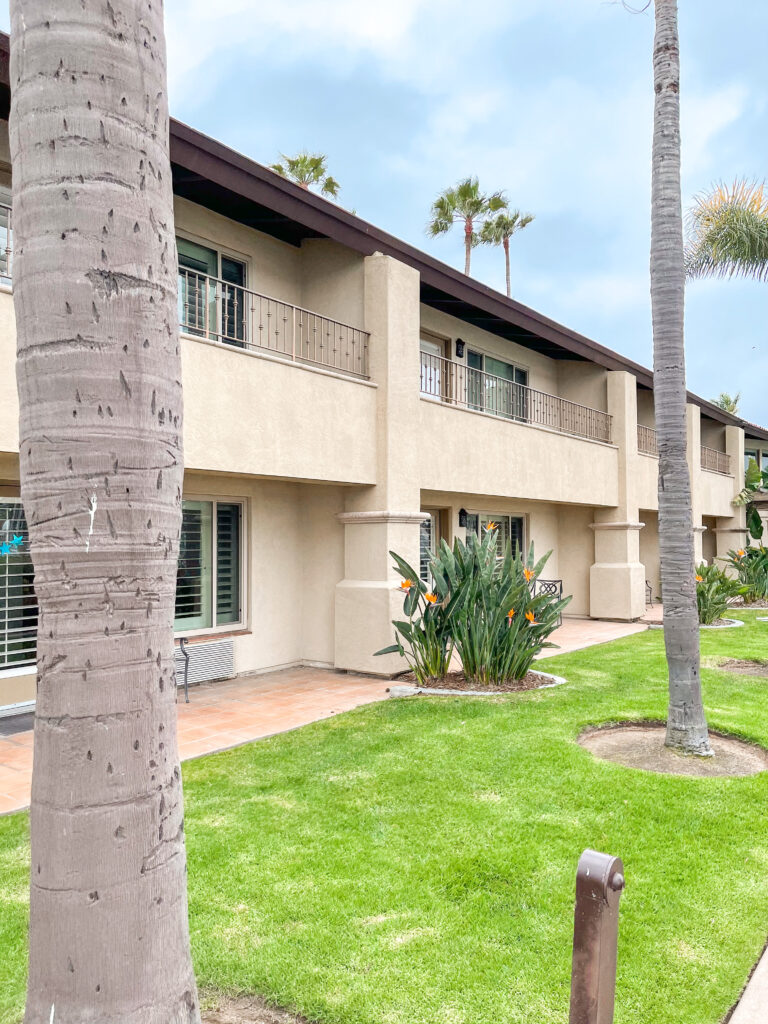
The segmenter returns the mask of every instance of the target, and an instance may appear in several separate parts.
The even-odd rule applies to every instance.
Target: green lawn
[[[616,1024],[717,1024],[735,1000],[768,935],[768,774],[742,779],[703,780],[653,775],[597,761],[573,742],[583,725],[611,720],[663,717],[666,704],[662,633],[648,632],[612,644],[559,657],[548,664],[570,682],[562,688],[495,698],[408,699],[384,702],[284,735],[185,765],[191,921],[196,968],[201,987],[253,991],[328,1024],[566,1024],[575,868],[582,849],[589,846],[624,857],[627,885],[621,910]],[[0,1022],[17,1022],[23,1001],[26,913],[27,818],[19,814],[0,820]],[[710,726],[768,744],[768,681],[706,669],[703,680]],[[768,626],[746,612],[747,628],[701,635],[704,656],[768,657]]]

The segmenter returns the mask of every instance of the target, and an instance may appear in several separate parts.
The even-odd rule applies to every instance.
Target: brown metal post
[[[617,953],[619,902],[625,882],[622,862],[619,858],[587,849],[580,858],[577,871],[570,1010],[569,1024],[612,1024],[614,1017],[614,1007]]]

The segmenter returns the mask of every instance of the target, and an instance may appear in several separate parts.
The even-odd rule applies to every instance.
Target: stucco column
[[[594,618],[629,620],[641,618],[645,611],[645,574],[639,552],[639,532],[643,525],[639,518],[635,468],[637,460],[637,381],[633,375],[625,371],[612,371],[607,374],[608,411],[612,417],[612,438],[618,449],[618,504],[615,508],[597,510],[592,528],[595,534],[595,561],[590,570],[590,615]]]
[[[732,516],[717,519],[716,548],[718,558],[724,558],[729,550],[737,550],[750,540],[746,527],[746,510],[744,506],[732,506]],[[730,457],[730,466],[734,479],[734,498],[745,486],[745,438],[743,429],[729,424],[725,432],[725,444],[726,452]]]
[[[377,471],[375,486],[350,492],[339,518],[345,527],[345,578],[337,585],[335,603],[335,667],[377,674],[390,674],[406,667],[397,655],[375,658],[373,652],[391,644],[394,634],[391,621],[402,616],[403,597],[389,551],[395,550],[418,570],[421,514],[418,470],[419,378],[420,370],[419,343],[420,309],[418,272],[390,257],[377,253],[365,259],[365,327],[371,334],[369,353],[371,377],[377,386],[377,430],[375,439]]]
[[[702,523],[702,495],[701,475],[703,471],[701,465],[701,412],[698,406],[688,403],[686,409],[687,459],[691,486],[695,565],[700,564],[703,559],[703,534],[705,530]]]

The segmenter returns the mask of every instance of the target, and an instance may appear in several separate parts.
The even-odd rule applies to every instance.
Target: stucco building
[[[390,622],[403,608],[389,553],[392,548],[423,567],[436,543],[496,521],[503,534],[552,554],[546,573],[572,595],[569,615],[634,620],[644,615],[648,581],[655,601],[659,594],[655,435],[650,371],[509,299],[178,122],[172,122],[171,137],[179,260],[179,305],[185,402],[185,498],[176,623],[178,634],[195,640],[192,679],[274,669],[299,663],[386,674],[402,667],[397,659],[372,657],[393,636]],[[19,502],[15,332],[10,276],[13,245],[7,120],[1,120],[0,139],[0,541],[11,545],[0,563],[0,714],[28,708],[33,699],[36,611],[26,544],[23,511]],[[768,433],[691,394],[688,407],[688,432],[698,554],[709,560],[744,542],[743,513],[731,504],[743,481],[745,451],[768,453]],[[0,46],[0,118],[8,117],[7,38]]]

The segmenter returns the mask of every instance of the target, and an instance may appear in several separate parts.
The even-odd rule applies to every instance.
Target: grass
[[[749,778],[704,780],[649,774],[596,760],[573,741],[583,726],[613,720],[664,717],[666,700],[662,634],[649,631],[612,644],[555,658],[546,664],[570,681],[564,688],[489,698],[422,698],[384,702],[297,731],[185,764],[192,940],[198,980],[203,989],[256,992],[328,1024],[563,1024],[567,1022],[575,867],[581,851],[587,846],[623,856],[628,883],[621,907],[616,1024],[717,1024],[735,1001],[768,935],[768,773]],[[0,820],[0,1022],[16,1024],[23,1005],[26,914],[27,818],[19,814]],[[710,726],[768,745],[768,681],[704,669],[704,690]],[[768,625],[745,612],[746,628],[702,634],[703,656],[768,657]]]

